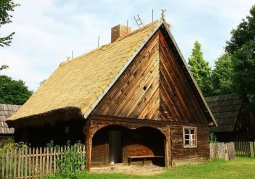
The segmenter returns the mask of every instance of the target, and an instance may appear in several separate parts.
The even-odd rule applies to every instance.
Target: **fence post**
[[[4,150],[1,155],[1,164],[2,164],[1,168],[2,166],[1,171],[1,177],[4,178],[4,161],[5,163],[4,159],[5,155]]]
[[[253,142],[250,142],[250,157],[254,157],[254,153]]]

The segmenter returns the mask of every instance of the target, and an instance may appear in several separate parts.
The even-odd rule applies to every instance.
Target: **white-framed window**
[[[184,148],[188,148],[197,147],[197,132],[196,127],[187,126],[183,126],[183,142]]]

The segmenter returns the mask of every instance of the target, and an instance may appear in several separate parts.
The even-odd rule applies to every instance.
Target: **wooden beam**
[[[166,168],[170,168],[172,166],[171,155],[171,143],[170,139],[171,141],[170,134],[170,126],[167,126],[166,131],[167,129],[167,133],[165,134],[167,134],[165,142],[165,166]]]
[[[90,172],[91,166],[91,156],[92,144],[91,125],[91,121],[88,121],[85,127],[86,133],[85,139],[86,141],[86,168],[88,172]]]

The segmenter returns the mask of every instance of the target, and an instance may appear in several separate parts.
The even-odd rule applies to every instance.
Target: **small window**
[[[196,147],[197,145],[197,140],[196,127],[192,127],[184,126],[183,129],[183,144],[185,148],[188,147],[186,148],[191,147]]]

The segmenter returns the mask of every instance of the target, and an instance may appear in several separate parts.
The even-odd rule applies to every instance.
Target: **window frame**
[[[189,126],[183,126],[183,147],[186,148],[197,148],[197,127]],[[192,134],[191,130],[194,130],[194,134],[192,135],[194,135],[194,139],[191,139]],[[189,130],[189,133],[187,134],[186,135],[185,130]],[[191,141],[194,140],[194,143],[195,144],[191,145]],[[189,138],[187,139],[185,139],[185,136],[189,136]],[[184,143],[188,140],[189,142],[189,144]]]

